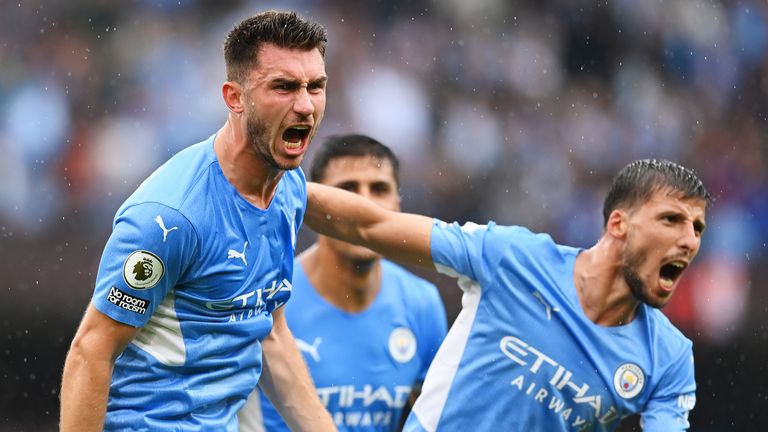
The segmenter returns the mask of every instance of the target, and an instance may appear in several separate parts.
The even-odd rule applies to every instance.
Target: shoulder
[[[285,172],[281,178],[278,193],[279,197],[277,199],[281,206],[291,211],[297,211],[298,222],[302,221],[307,199],[306,179],[301,168],[297,168]]]
[[[460,224],[456,222],[449,224],[436,219],[432,230],[442,237],[451,236],[462,237],[465,241],[480,242],[484,245],[484,249],[495,249],[540,247],[553,248],[557,246],[549,234],[543,233],[536,233],[525,227],[513,225],[500,225],[492,221],[483,225],[470,222]]]
[[[678,358],[687,358],[692,351],[692,341],[673,325],[669,319],[659,310],[645,305],[641,305],[645,310],[648,325],[652,340],[653,348],[662,363],[666,361],[673,361]]]
[[[213,136],[207,140],[189,147],[176,154],[143,181],[136,190],[124,203],[123,208],[146,202],[156,202],[178,210],[189,197],[192,191],[201,179],[205,178],[204,174],[217,162],[213,150]]]
[[[172,238],[182,237],[195,242],[198,237],[197,230],[193,223],[179,210],[158,202],[152,201],[148,202],[140,202],[129,205],[123,205],[115,216],[113,228],[124,234],[129,234],[142,239],[146,242],[152,243],[151,238],[155,241],[164,243],[168,236]]]

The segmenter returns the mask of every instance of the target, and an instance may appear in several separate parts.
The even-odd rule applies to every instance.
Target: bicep
[[[264,343],[270,342],[281,341],[286,335],[291,335],[291,334],[286,322],[284,312],[284,307],[280,307],[272,311],[273,324],[270,333],[264,338]]]
[[[430,244],[433,219],[425,216],[407,213],[387,212],[378,222],[366,228],[362,233],[371,248],[395,261],[409,265],[415,265],[432,268],[431,246]]]
[[[139,328],[116,321],[100,311],[91,303],[88,307],[72,343],[72,348],[77,350],[86,358],[114,360],[134,338]]]
[[[284,307],[280,307],[272,312],[273,324],[271,331],[262,342],[263,358],[265,369],[269,374],[270,364],[274,365],[275,363],[285,361],[284,356],[296,349],[295,344],[295,340],[286,322],[284,312]]]

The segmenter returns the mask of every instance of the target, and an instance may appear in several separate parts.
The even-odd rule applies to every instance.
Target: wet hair
[[[622,168],[614,178],[609,191],[605,199],[603,208],[604,226],[606,225],[612,211],[618,208],[631,208],[639,204],[645,203],[656,192],[662,190],[669,190],[674,193],[678,193],[683,199],[699,199],[705,202],[707,208],[712,204],[713,198],[706,189],[703,183],[692,170],[667,160],[646,159],[635,161]]]
[[[242,21],[228,34],[224,46],[227,80],[243,83],[247,78],[250,70],[256,66],[258,61],[257,55],[264,44],[273,44],[280,48],[310,50],[317,48],[324,57],[327,40],[327,33],[325,28],[319,24],[302,19],[293,12],[266,11],[253,16]]]
[[[347,135],[335,135],[327,138],[314,157],[310,172],[310,179],[315,182],[321,182],[324,176],[328,165],[334,159],[345,157],[371,157],[382,160],[388,160],[392,167],[396,185],[399,185],[399,161],[390,148],[371,137],[365,135],[355,134],[349,134]]]

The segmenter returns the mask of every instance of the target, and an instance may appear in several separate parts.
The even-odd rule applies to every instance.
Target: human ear
[[[628,220],[627,222],[628,214],[624,210],[618,209],[614,209],[611,213],[606,224],[606,232],[614,237],[618,238],[622,238],[626,235],[628,227]]]
[[[236,82],[230,81],[226,81],[222,86],[222,95],[226,105],[231,112],[236,114],[240,114],[244,111],[244,107],[242,95],[243,95],[241,85]]]

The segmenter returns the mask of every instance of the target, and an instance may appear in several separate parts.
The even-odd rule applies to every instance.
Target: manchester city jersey
[[[135,338],[116,360],[109,396],[105,430],[237,430],[236,413],[257,383],[262,367],[260,341],[270,332],[272,324],[271,312],[285,303],[290,296],[295,238],[304,214],[306,202],[306,182],[300,169],[286,172],[278,184],[273,200],[265,211],[257,208],[244,199],[224,176],[213,150],[214,136],[177,154],[150,176],[118,210],[111,235],[102,256],[92,302],[98,310],[118,321],[141,328]]]
[[[588,319],[580,306],[573,280],[575,259],[580,250],[555,244],[548,235],[530,233],[526,228],[468,224],[461,227],[434,221],[431,244],[433,261],[440,272],[457,277],[463,290],[463,308],[440,349],[427,375],[422,394],[408,419],[405,430],[492,431],[612,431],[628,415],[641,412],[644,431],[676,431],[688,428],[687,416],[695,401],[695,385],[691,343],[657,310],[640,304],[635,319],[627,325],[612,327],[599,326]]]
[[[285,311],[286,320],[306,361],[320,397],[340,431],[394,431],[400,423],[400,417],[414,383],[422,381],[430,364],[446,332],[445,311],[435,286],[390,262],[382,260],[382,282],[380,291],[373,303],[364,311],[357,313],[346,312],[329,303],[316,292],[300,265],[296,265],[294,273],[294,291]],[[266,431],[289,430],[267,397],[262,396],[262,413]],[[251,401],[243,411],[250,410]]]

